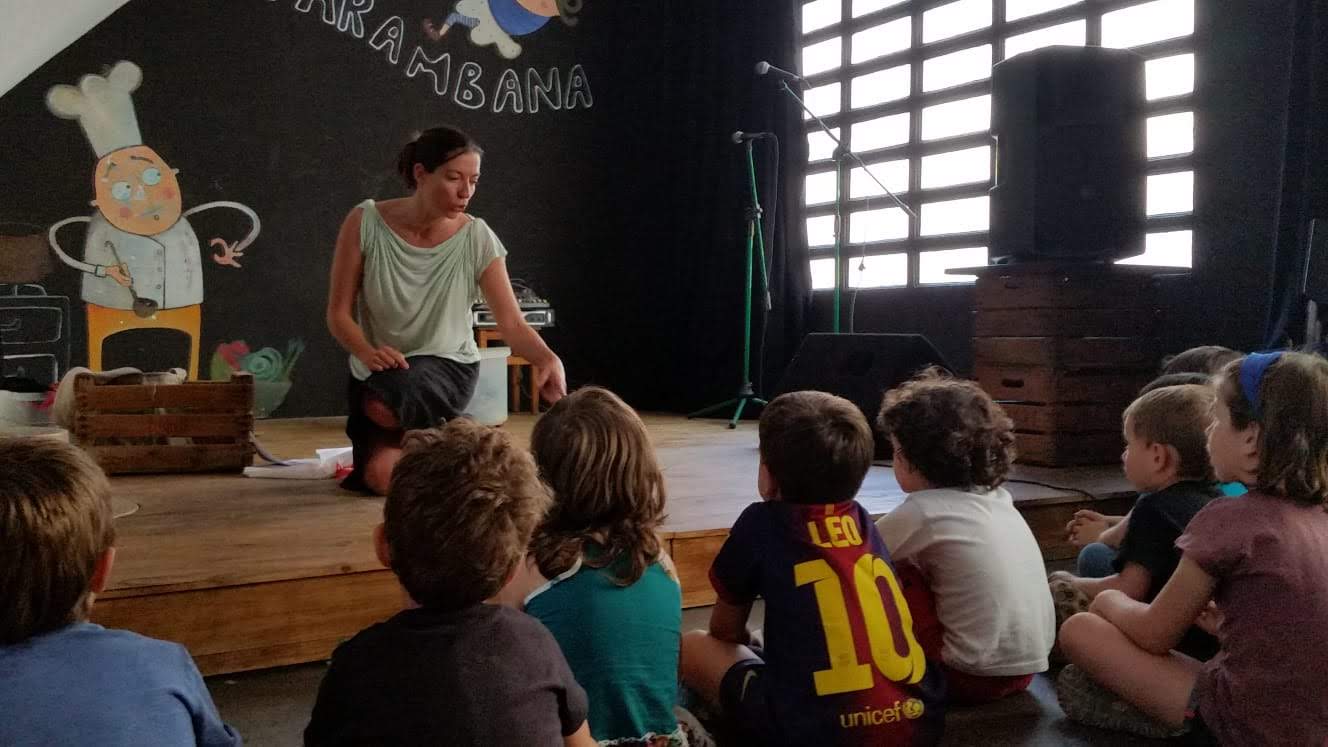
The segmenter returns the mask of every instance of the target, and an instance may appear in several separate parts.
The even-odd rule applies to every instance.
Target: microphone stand
[[[746,268],[744,292],[744,323],[742,383],[735,397],[686,415],[688,419],[702,417],[736,404],[736,408],[728,424],[728,429],[735,429],[748,402],[763,406],[769,403],[755,394],[751,378],[751,351],[754,244],[759,247],[764,308],[768,313],[771,303],[766,267],[761,216],[763,211],[760,205],[754,164],[753,147],[754,138],[749,138],[744,141],[750,197],[750,202],[745,211],[747,232],[746,237]]]
[[[888,197],[909,215],[916,219],[917,215],[914,211],[880,181],[861,158],[843,145],[841,141],[818,115],[811,111],[804,101],[788,84],[787,80],[781,79],[780,88],[789,96],[818,124],[821,129],[836,145],[831,158],[835,165],[834,230],[834,270],[835,276],[833,302],[833,324],[832,331],[836,334],[840,332],[840,310],[841,302],[843,230],[844,222],[843,210],[842,179],[845,157],[851,157]]]

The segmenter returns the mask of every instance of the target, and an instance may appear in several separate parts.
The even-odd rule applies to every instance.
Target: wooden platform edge
[[[386,569],[374,571],[167,593],[124,593],[112,598],[98,598],[90,620],[105,627],[129,629],[146,636],[177,642],[186,647],[205,676],[326,659],[340,642],[401,610],[406,600],[394,574]]]

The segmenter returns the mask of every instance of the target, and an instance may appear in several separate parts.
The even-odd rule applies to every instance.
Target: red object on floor
[[[946,673],[948,701],[956,704],[971,705],[992,702],[1026,689],[1031,683],[1034,674],[1007,676],[979,676],[957,670],[942,662],[944,630],[936,613],[934,596],[920,570],[911,563],[898,563],[896,567],[896,574],[912,618],[914,635],[930,661],[940,665]]]

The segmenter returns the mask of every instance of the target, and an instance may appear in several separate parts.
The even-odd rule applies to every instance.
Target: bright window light
[[[906,238],[908,234],[908,216],[901,209],[894,207],[859,211],[849,214],[849,242],[853,244],[877,241],[885,241]]]
[[[849,269],[849,288],[859,288],[901,287],[907,285],[908,261],[907,255],[902,252],[893,254],[860,256],[842,259]]]
[[[809,247],[828,246],[834,246],[834,217],[830,215],[807,218],[806,222]]]
[[[928,59],[923,62],[923,92],[929,92],[988,78],[992,65],[992,47],[989,43]]]
[[[911,16],[874,26],[853,34],[851,38],[851,63],[856,64],[907,49],[911,46],[912,20]]]
[[[850,105],[853,110],[907,97],[910,91],[910,65],[904,65],[879,71],[851,79]]]
[[[986,246],[919,252],[919,283],[923,285],[938,284],[971,283],[977,279],[977,275],[952,275],[945,273],[948,269],[986,266],[988,259],[988,251]]]
[[[1190,171],[1148,175],[1146,186],[1146,211],[1148,215],[1187,213],[1193,211],[1194,174]]]
[[[928,189],[977,182],[984,182],[990,179],[990,146],[980,146],[979,147],[924,156],[921,160],[921,188]]]
[[[921,234],[925,236],[970,232],[987,230],[989,221],[989,198],[985,196],[975,197],[923,204],[921,211]]]
[[[825,290],[835,288],[834,258],[821,258],[810,261],[811,282],[813,290]]]
[[[992,4],[990,0],[960,0],[925,11],[923,15],[923,43],[931,43],[990,26],[992,22]]]
[[[860,155],[873,150],[907,143],[909,139],[909,126],[910,116],[907,112],[854,123],[850,128],[851,149]]]
[[[842,61],[842,37],[836,36],[821,42],[802,48],[801,75],[810,76],[839,67]]]
[[[1083,0],[1006,0],[1005,20],[1011,21],[1045,12],[1074,4]]]
[[[840,95],[841,83],[833,82],[806,91],[804,97],[807,107],[818,116],[822,117],[840,112]],[[803,117],[805,120],[812,119],[810,115],[804,111]]]
[[[852,7],[852,14],[855,18],[890,7],[901,4],[907,0],[853,0]]]
[[[841,0],[814,0],[803,4],[802,9],[802,32],[805,34],[840,22],[842,5]]]
[[[809,206],[833,202],[835,187],[835,173],[831,171],[807,174],[805,181],[805,204]]]
[[[1137,257],[1122,260],[1117,264],[1181,267],[1192,267],[1192,232],[1187,230],[1147,233],[1145,240],[1145,252]]]
[[[1195,0],[1156,0],[1151,2],[1107,13],[1102,16],[1102,47],[1127,48],[1188,35],[1193,32]]]
[[[808,161],[814,161],[832,158],[835,145],[835,141],[822,130],[818,129],[807,134],[808,150]],[[834,127],[830,130],[836,137],[840,137],[840,128]]]
[[[1146,98],[1151,100],[1186,94],[1194,90],[1194,54],[1189,53],[1149,60],[1145,64],[1146,88]]]
[[[868,163],[871,173],[887,188],[896,194],[902,194],[908,190],[909,172],[909,163],[907,159],[900,159],[886,162]],[[883,196],[885,193],[881,188],[860,166],[850,170],[849,196],[853,198]]]
[[[936,105],[922,109],[922,139],[931,140],[987,130],[990,126],[990,94]]]
[[[1083,19],[1038,29],[1010,37],[1005,42],[1005,58],[1010,58],[1020,54],[1044,47],[1055,45],[1084,46],[1086,36],[1086,23]]]
[[[1146,153],[1149,158],[1188,153],[1193,152],[1194,142],[1194,125],[1192,112],[1182,112],[1173,114],[1151,117],[1146,120]]]

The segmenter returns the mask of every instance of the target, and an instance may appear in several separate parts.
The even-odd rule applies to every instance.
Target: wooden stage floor
[[[138,508],[117,520],[117,559],[110,587],[99,597],[92,618],[97,622],[185,644],[206,675],[323,659],[340,641],[401,608],[403,597],[393,575],[377,563],[370,542],[371,529],[381,520],[382,500],[340,490],[332,480],[308,481],[249,478],[233,475],[123,476],[112,480],[117,509]],[[686,607],[714,601],[707,579],[708,566],[734,520],[756,497],[757,446],[754,422],[730,431],[721,420],[688,421],[679,416],[647,416],[646,420],[665,471],[669,492],[668,519],[662,530],[679,569]],[[1073,511],[1091,502],[1087,496],[1062,489],[1013,482],[1009,487],[1049,559],[1073,556],[1060,535]],[[283,458],[311,457],[316,448],[346,445],[341,418],[259,421],[258,437],[269,450]],[[1082,490],[1097,497],[1091,504],[1105,512],[1123,511],[1132,497],[1118,467],[1062,469],[1018,468],[1014,477]],[[873,466],[858,498],[875,516],[888,512],[904,498],[888,466]],[[505,427],[526,444],[535,416],[514,414]]]

